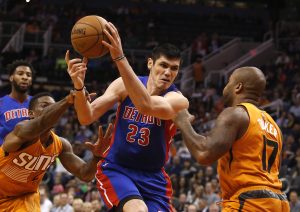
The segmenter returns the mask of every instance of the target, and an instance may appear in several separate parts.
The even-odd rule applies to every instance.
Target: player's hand
[[[106,131],[104,137],[103,134],[102,126],[99,126],[98,133],[98,138],[96,142],[94,144],[90,142],[85,142],[85,146],[92,152],[95,157],[98,157],[105,158],[105,156],[110,147],[113,125],[110,123]]]
[[[75,95],[75,91],[74,90],[70,90],[69,96],[68,94],[66,97],[66,99],[69,104],[73,104],[74,102]]]
[[[67,64],[68,68],[67,71],[73,82],[75,88],[77,89],[81,89],[84,85],[84,81],[87,68],[87,64],[88,60],[86,57],[82,58],[84,59],[76,58],[70,60],[70,54],[68,49],[65,55],[65,60]]]
[[[180,124],[184,124],[184,123],[188,122],[192,123],[195,119],[195,116],[189,113],[187,109],[186,109],[179,111],[176,116],[176,117],[173,118],[173,122],[174,122],[176,126],[180,126]]]
[[[107,22],[109,23],[105,26],[109,29],[104,29],[104,32],[108,38],[110,42],[111,43],[105,42],[107,41],[102,41],[102,44],[106,46],[109,49],[112,59],[115,59],[119,57],[124,55],[122,47],[121,39],[118,32],[117,28],[110,22]]]

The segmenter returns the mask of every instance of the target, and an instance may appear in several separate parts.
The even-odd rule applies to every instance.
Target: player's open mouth
[[[170,80],[166,79],[160,79],[165,82],[170,82]]]

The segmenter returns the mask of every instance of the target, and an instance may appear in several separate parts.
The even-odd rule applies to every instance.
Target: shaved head
[[[258,102],[260,97],[265,89],[266,83],[266,79],[262,71],[255,67],[242,67],[235,70],[230,77],[229,81],[223,91],[224,102],[228,106],[232,106],[238,103],[248,100]]]
[[[259,97],[260,97],[264,90],[266,85],[266,79],[262,71],[259,69],[255,67],[243,67],[236,69],[232,74],[233,78],[234,78],[236,83],[243,83],[244,91],[245,92],[251,94],[256,95]]]

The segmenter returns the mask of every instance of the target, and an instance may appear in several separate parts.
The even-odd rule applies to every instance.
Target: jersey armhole
[[[238,142],[241,140],[242,140],[248,135],[250,126],[251,124],[251,117],[247,108],[245,105],[240,104],[236,106],[239,107],[243,108],[246,112],[249,118],[249,122],[248,126],[243,135],[239,138],[237,138],[239,139],[235,141]]]

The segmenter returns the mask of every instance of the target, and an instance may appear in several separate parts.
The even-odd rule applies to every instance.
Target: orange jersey
[[[280,129],[270,115],[249,103],[242,103],[241,105],[247,110],[250,120],[248,128],[243,136],[238,140],[234,142],[229,152],[226,153],[218,162],[218,170],[220,181],[222,200],[227,200],[240,190],[246,188],[254,187],[267,188],[272,190],[275,192],[280,192],[282,184],[278,177],[280,165],[280,157],[282,146],[282,135]]]
[[[46,148],[44,148],[40,141],[40,140],[33,144],[19,151],[14,152],[10,153],[6,156],[1,146],[0,149],[0,202],[6,199],[15,198],[25,194],[30,193],[37,192],[40,183],[44,175],[48,168],[55,160],[57,156],[61,153],[62,149],[62,143],[59,137],[52,132],[51,131],[51,135],[54,141]]]

